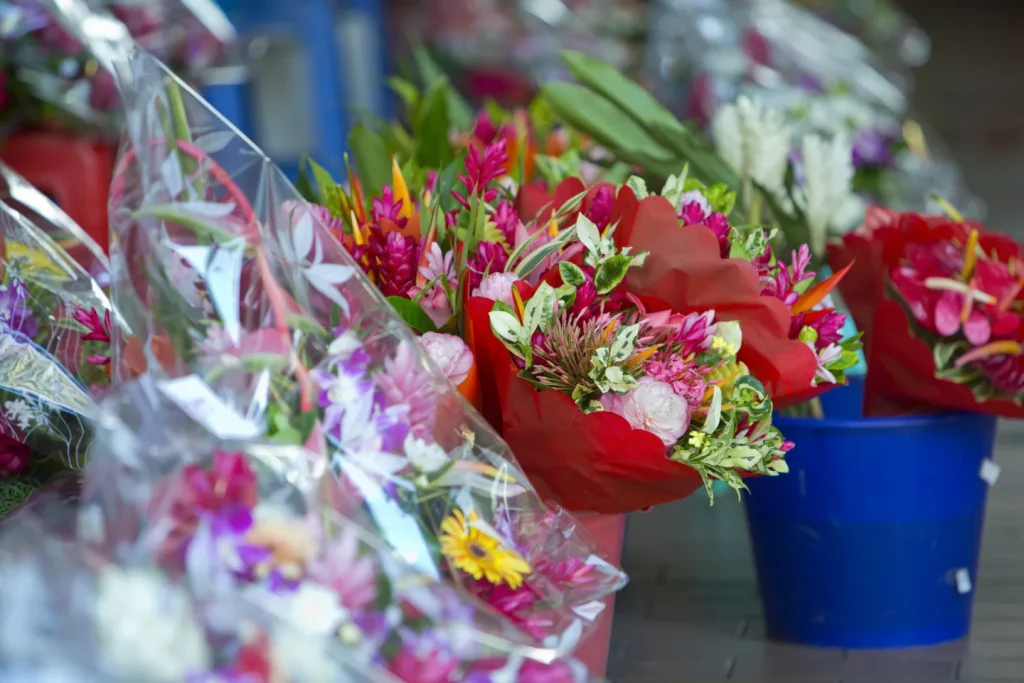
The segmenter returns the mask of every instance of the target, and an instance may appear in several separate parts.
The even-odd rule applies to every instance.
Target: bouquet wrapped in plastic
[[[0,126],[14,126],[26,123],[41,124],[57,123],[74,127],[87,126],[93,130],[110,133],[117,129],[117,92],[113,77],[102,62],[74,33],[68,31],[62,23],[62,15],[49,0],[10,0],[0,5]],[[106,23],[102,30],[109,35],[127,31],[112,18],[94,17],[93,21]]]
[[[7,165],[0,161],[0,200],[19,213],[40,229],[90,274],[101,287],[109,284],[109,260],[101,247],[69,216],[48,197],[28,182]]]
[[[113,294],[136,336],[123,344],[115,340],[114,376],[123,380],[143,372],[155,379],[162,392],[219,439],[254,439],[306,449],[312,458],[283,461],[282,467],[326,469],[316,491],[318,504],[360,520],[415,568],[513,614],[544,641],[571,642],[590,625],[602,607],[601,599],[624,584],[622,572],[601,559],[571,516],[544,507],[505,445],[428,360],[410,332],[368,281],[316,211],[302,201],[277,168],[151,57],[140,54],[123,75],[129,133],[111,190]]]
[[[101,287],[86,271],[26,216],[0,201],[0,231],[3,257],[0,261],[0,338],[3,349],[0,370],[0,438],[3,444],[0,516],[22,502],[38,486],[61,470],[82,468],[90,440],[90,422],[96,409],[94,395],[105,391],[109,383],[108,366],[112,308]]]
[[[267,610],[266,606],[240,592],[198,596],[187,583],[148,563],[118,564],[84,544],[71,543],[53,531],[51,518],[24,518],[4,533],[5,553],[0,562],[0,622],[4,626],[0,641],[0,679],[7,681],[56,681],[146,683],[184,683],[245,680],[254,683],[326,683],[336,681],[383,682],[400,680],[378,666],[361,660],[343,644],[304,629],[296,619]]]
[[[931,193],[938,192],[973,213],[981,211],[980,204],[971,196],[957,167],[932,130],[927,130],[909,113],[908,75],[888,70],[853,38],[819,20],[806,8],[792,6],[781,0],[745,0],[746,13],[728,3],[674,3],[655,20],[655,33],[665,37],[652,48],[652,89],[664,102],[707,125],[717,124],[721,109],[745,97],[774,111],[789,133],[788,149],[797,160],[803,156],[803,139],[812,134],[827,140],[844,138],[852,164],[853,189],[869,201],[904,210],[929,210]],[[719,22],[726,30],[704,36],[697,28],[703,18]],[[839,229],[850,229],[860,223],[856,217],[843,221]],[[760,133],[771,140],[772,128]],[[685,40],[677,40],[679,31],[685,34]],[[676,18],[666,22],[665,12]],[[794,181],[801,183],[799,170]]]
[[[831,250],[833,265],[853,264],[848,278],[842,285],[844,298],[867,335],[870,370],[867,387],[866,410],[873,414],[931,412],[938,408],[987,412],[1012,417],[1021,417],[1024,398],[1020,304],[1024,269],[1020,244],[975,222],[965,221],[953,210],[949,216],[900,213],[876,207],[868,211],[864,225]]]
[[[146,377],[121,386],[105,403],[100,434],[79,519],[80,539],[92,550],[123,564],[154,566],[186,587],[203,604],[239,597],[278,617],[314,642],[332,640],[347,651],[352,663],[380,668],[402,681],[489,681],[502,672],[512,681],[549,680],[570,683],[586,681],[586,670],[566,658],[562,647],[540,647],[527,631],[546,627],[545,622],[516,621],[516,614],[525,615],[524,597],[509,589],[501,597],[522,611],[498,612],[434,575],[433,566],[412,554],[414,540],[392,551],[386,538],[367,531],[367,518],[356,493],[349,494],[352,513],[364,519],[359,524],[322,502],[322,489],[332,477],[325,461],[296,445],[217,438],[165,391],[166,383]],[[411,531],[397,510],[390,519],[393,534]],[[472,541],[490,549],[480,537]]]

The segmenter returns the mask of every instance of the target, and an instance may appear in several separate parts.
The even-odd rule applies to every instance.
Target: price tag
[[[998,479],[1001,472],[1001,467],[991,459],[987,458],[983,460],[980,471],[980,478],[990,486],[994,485]]]
[[[191,418],[208,429],[211,433],[224,440],[245,440],[257,438],[264,432],[262,427],[244,417],[221,399],[202,379],[195,375],[190,375],[182,378],[160,382],[159,389]]]
[[[970,593],[972,590],[972,583],[969,570],[965,568],[957,570],[955,577],[957,592],[962,595]]]

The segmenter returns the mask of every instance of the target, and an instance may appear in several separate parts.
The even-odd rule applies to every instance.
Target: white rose
[[[512,294],[513,283],[518,279],[514,273],[502,272],[490,274],[483,279],[480,285],[470,294],[473,296],[478,296],[500,302],[510,306],[514,305]]]
[[[637,387],[621,397],[620,401],[612,402],[612,410],[626,419],[634,429],[640,429],[653,433],[667,446],[673,446],[686,431],[690,422],[687,402],[675,392],[670,384],[647,377],[639,379]]]
[[[438,333],[425,333],[419,339],[427,354],[434,363],[440,368],[447,379],[454,385],[459,385],[467,378],[473,366],[474,359],[471,351],[462,339],[453,335]]]
[[[410,434],[404,442],[404,450],[411,463],[420,471],[429,474],[434,472],[445,466],[449,461],[448,455],[444,449],[434,443],[430,443],[415,437]]]

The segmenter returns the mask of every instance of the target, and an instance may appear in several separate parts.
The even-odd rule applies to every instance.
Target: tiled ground
[[[1004,472],[991,492],[980,576],[976,584],[975,626],[970,641],[916,650],[873,652],[807,649],[765,642],[742,509],[733,497],[721,495],[711,510],[701,495],[630,518],[624,564],[633,581],[617,600],[609,676],[616,683],[700,683],[725,679],[753,683],[924,683],[955,680],[977,683],[1024,683],[1024,500],[1019,493],[1024,485],[1024,424],[1002,423],[997,458]],[[989,224],[1023,238],[1021,188],[1024,183],[1024,125],[1019,106],[1024,100],[1024,41],[1019,40],[1024,4],[1021,0],[904,0],[933,38],[933,61],[917,74],[917,107],[946,140],[989,208]]]

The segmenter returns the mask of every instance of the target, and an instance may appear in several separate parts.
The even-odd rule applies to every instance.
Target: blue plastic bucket
[[[973,593],[958,589],[957,572],[966,569],[972,582],[976,581],[987,488],[979,473],[984,459],[993,456],[997,418],[972,412],[939,415],[870,419],[830,419],[776,418],[777,427],[798,446],[788,455],[789,475],[750,480],[746,508],[769,638],[824,647],[869,648],[925,646],[964,637],[969,632]]]
[[[847,384],[828,391],[819,397],[824,416],[835,419],[857,419],[862,416],[865,391],[865,377],[861,375],[850,375],[847,379]]]

